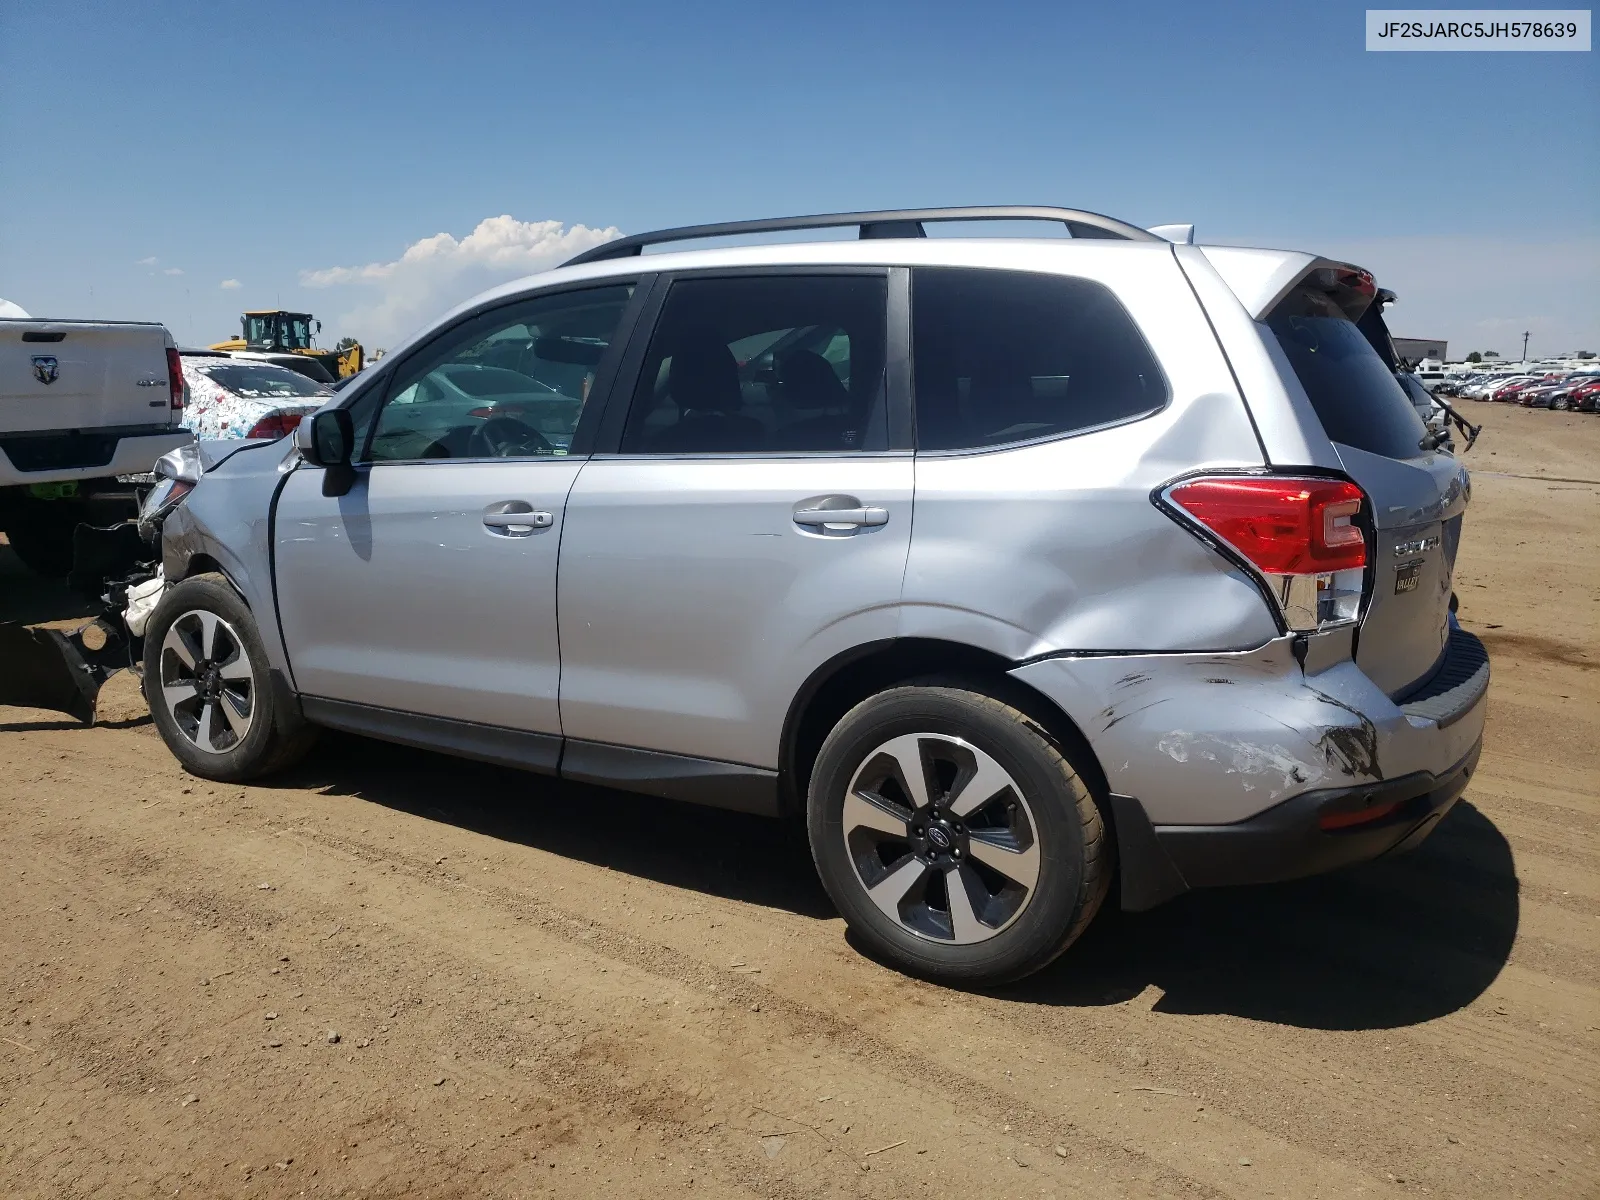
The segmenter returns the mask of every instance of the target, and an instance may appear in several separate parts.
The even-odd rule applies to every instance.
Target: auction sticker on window
[[[1366,10],[1366,49],[1370,51],[1589,51],[1591,47],[1591,10]]]

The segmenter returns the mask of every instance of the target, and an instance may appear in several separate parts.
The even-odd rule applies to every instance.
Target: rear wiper
[[[1444,411],[1448,420],[1456,426],[1466,440],[1462,448],[1463,453],[1471,449],[1482,430],[1482,425],[1474,426],[1447,402],[1436,394],[1430,394],[1433,401]],[[1434,449],[1448,438],[1448,431],[1439,435],[1433,435],[1439,439],[1431,446],[1424,446],[1425,449]]]

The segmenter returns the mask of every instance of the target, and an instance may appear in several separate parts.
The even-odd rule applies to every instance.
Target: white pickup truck
[[[171,335],[161,324],[18,318],[0,318],[0,526],[15,553],[30,567],[44,574],[65,574],[72,565],[73,530],[79,523],[106,524],[135,515],[137,477],[150,472],[159,456],[193,439],[182,426],[184,385],[179,358]]]

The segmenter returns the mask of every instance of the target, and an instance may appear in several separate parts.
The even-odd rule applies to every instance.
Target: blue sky
[[[389,0],[386,4],[243,5],[177,0],[56,0],[0,6],[0,294],[38,315],[162,319],[185,344],[232,335],[242,307],[308,307],[325,321],[327,341],[347,331],[382,346],[486,284],[549,264],[565,247],[541,221],[626,230],[754,216],[927,204],[1058,203],[1151,223],[1192,220],[1205,240],[1304,248],[1361,262],[1401,294],[1396,333],[1449,337],[1453,349],[1516,350],[1530,328],[1534,353],[1600,347],[1600,67],[1593,53],[1367,54],[1357,4],[877,4],[817,2],[805,6]],[[272,29],[271,14],[307,13],[299,28]]]

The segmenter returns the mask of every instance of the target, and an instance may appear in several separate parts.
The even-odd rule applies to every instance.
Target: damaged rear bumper
[[[1056,702],[1086,736],[1105,774],[1115,820],[1124,909],[1145,909],[1189,888],[1290,879],[1361,861],[1418,843],[1459,798],[1477,762],[1487,703],[1490,663],[1480,641],[1454,626],[1440,668],[1420,691],[1395,699],[1386,694],[1349,658],[1348,643],[1297,648],[1287,637],[1250,651],[1202,654],[1066,656],[1035,660],[1011,673]]]
[[[1422,772],[1362,787],[1321,790],[1291,798],[1248,820],[1221,826],[1152,826],[1137,799],[1113,795],[1112,806],[1119,844],[1134,852],[1123,854],[1121,903],[1124,910],[1143,911],[1192,888],[1277,882],[1318,874],[1417,847],[1458,801],[1475,771],[1482,743],[1477,744],[1464,760],[1440,775]]]

